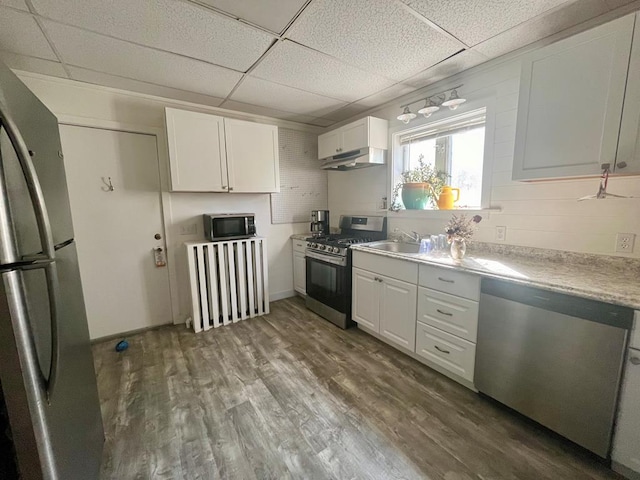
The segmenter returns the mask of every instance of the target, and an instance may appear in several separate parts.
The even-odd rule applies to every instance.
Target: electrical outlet
[[[495,232],[495,239],[498,241],[505,241],[506,239],[506,226],[497,226]]]
[[[615,251],[622,253],[632,253],[634,245],[635,238],[635,234],[631,233],[618,233],[616,237],[616,244]]]
[[[191,224],[186,224],[181,225],[180,235],[196,235],[197,233],[197,226],[196,222]]]

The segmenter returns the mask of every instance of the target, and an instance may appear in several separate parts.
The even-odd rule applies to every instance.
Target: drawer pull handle
[[[438,281],[439,280],[446,283],[456,283],[452,280],[447,279],[440,277],[438,277]]]
[[[439,309],[436,309],[437,312],[444,315],[450,316],[454,315],[452,313],[443,311]]]
[[[441,348],[436,345],[435,344],[435,348],[439,351],[446,354],[450,354],[450,351],[446,350],[445,350]]]
[[[640,365],[640,357],[631,357],[630,360],[631,364],[636,365]]]

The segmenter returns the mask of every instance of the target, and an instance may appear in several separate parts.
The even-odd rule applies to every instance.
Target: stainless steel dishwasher
[[[628,334],[633,322],[633,313],[631,309],[492,279],[483,279],[481,286],[476,362],[474,383],[478,390],[534,420],[604,458],[609,456],[621,374]]]

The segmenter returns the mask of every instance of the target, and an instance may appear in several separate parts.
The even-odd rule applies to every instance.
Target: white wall
[[[493,146],[490,193],[490,206],[502,209],[501,213],[482,212],[483,219],[474,238],[486,242],[495,242],[495,226],[507,226],[506,244],[565,250],[587,253],[640,257],[640,237],[632,254],[615,254],[614,249],[616,232],[630,232],[640,236],[640,198],[577,202],[577,198],[597,193],[599,179],[589,179],[526,183],[511,181],[519,84],[520,63],[517,58],[488,69],[481,67],[440,82],[396,102],[390,106],[373,111],[367,114],[390,120],[390,129],[402,125],[396,119],[403,101],[417,100],[457,84],[465,83],[459,92],[468,99],[495,98],[495,118],[496,126],[493,138],[488,139]],[[336,222],[340,213],[375,212],[381,197],[388,194],[387,168],[373,168],[349,172],[332,172],[329,178],[329,207]],[[422,233],[440,233],[452,213],[444,211],[388,213],[389,231],[397,227]],[[640,197],[640,176],[610,178],[608,190],[613,193]],[[441,111],[431,117],[436,121],[448,112]]]
[[[268,194],[164,193],[164,206],[166,223],[165,228],[174,307],[174,321],[181,322],[190,314],[189,293],[184,241],[203,240],[202,212],[252,212],[256,214],[258,234],[268,239],[269,278],[270,294],[273,299],[284,298],[294,294],[292,256],[290,234],[308,231],[308,223],[271,225],[270,198]],[[35,94],[62,120],[72,117],[81,124],[94,125],[96,121],[116,122],[130,126],[136,131],[135,127],[154,127],[160,129],[159,144],[161,167],[168,171],[166,163],[166,140],[164,130],[164,107],[169,106],[246,119],[256,119],[295,130],[318,132],[318,128],[199,105],[191,104],[80,83],[41,75],[18,72],[20,77]],[[197,223],[197,235],[181,235],[181,226]],[[164,191],[169,191],[165,180]]]

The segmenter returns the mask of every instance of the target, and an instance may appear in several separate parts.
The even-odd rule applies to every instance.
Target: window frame
[[[495,91],[483,98],[478,98],[466,102],[455,110],[443,107],[429,118],[420,116],[407,125],[398,121],[389,131],[389,142],[390,146],[386,185],[388,204],[390,208],[393,197],[393,190],[394,170],[397,162],[403,163],[402,150],[400,143],[400,137],[408,132],[425,127],[432,123],[465,113],[484,108],[486,109],[481,195],[481,204],[478,208],[462,209],[455,211],[468,212],[480,211],[490,209],[493,167],[495,120]],[[451,212],[432,209],[425,210],[401,210],[396,212],[389,210],[389,215],[412,218],[430,216],[438,216],[433,212]]]

